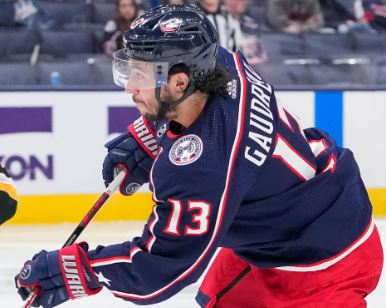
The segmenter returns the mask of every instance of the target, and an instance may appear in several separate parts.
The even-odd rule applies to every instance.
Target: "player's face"
[[[133,66],[130,72],[129,78],[126,84],[125,89],[126,92],[132,94],[132,98],[137,107],[139,111],[146,119],[151,120],[158,114],[158,104],[155,95],[155,88],[156,82],[154,72],[151,66],[144,65],[137,65]]]
[[[151,120],[163,118],[167,115],[165,113],[168,109],[164,103],[161,107],[156,97],[156,89],[160,89],[161,101],[163,101],[163,93],[168,81],[169,63],[166,61],[146,61],[135,59],[127,55],[125,50],[122,49],[115,52],[113,56],[113,75],[114,83],[120,87],[124,87],[126,92],[132,95],[133,100],[141,114],[146,118]]]
[[[132,94],[132,98],[142,116],[149,121],[158,120],[162,118],[165,118],[169,120],[176,118],[177,114],[176,108],[171,106],[171,102],[178,100],[182,95],[179,85],[178,76],[174,75],[170,77],[169,82],[160,88],[160,96],[162,107],[157,100],[155,94],[155,88],[143,87],[132,87],[133,84],[130,79],[126,86],[126,92]],[[140,75],[145,71],[138,72],[139,76],[132,77],[135,85],[138,81],[136,80],[140,77],[144,85],[146,83],[151,83],[155,84],[155,78],[149,78],[150,74]],[[165,115],[164,110],[160,111],[160,109],[164,109],[168,110]]]
[[[113,66],[113,74],[115,83],[120,86],[124,86],[126,92],[132,95],[132,98],[142,116],[147,120],[174,119],[177,115],[174,103],[181,97],[184,90],[187,86],[189,81],[188,76],[184,73],[178,73],[168,77],[168,63],[162,62],[149,62],[136,60],[120,61],[116,56]],[[158,87],[160,92],[160,103],[156,96],[156,87]]]

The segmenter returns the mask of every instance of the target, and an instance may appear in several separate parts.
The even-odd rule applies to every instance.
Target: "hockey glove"
[[[120,192],[124,195],[130,195],[134,193],[145,183],[149,182],[149,173],[157,153],[158,147],[154,131],[147,121],[141,117],[128,127],[128,132],[121,134],[104,145],[108,149],[108,153],[104,161],[102,170],[104,182],[106,186],[114,179],[115,173],[115,166],[120,165],[127,169],[126,176],[120,187]]]
[[[33,302],[31,306],[36,307],[42,306],[45,308],[54,307],[70,299],[74,299],[96,294],[102,289],[89,263],[86,252],[89,246],[85,243],[72,245],[52,252],[42,251],[37,254],[30,260],[25,263],[23,268],[15,278],[16,286],[21,297],[24,301],[36,287],[40,290],[39,294]]]

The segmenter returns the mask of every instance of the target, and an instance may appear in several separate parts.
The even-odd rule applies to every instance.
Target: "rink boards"
[[[14,177],[21,199],[18,213],[11,223],[32,223],[68,221],[78,222],[83,215],[95,201],[104,188],[101,177],[101,168],[105,152],[103,144],[125,128],[138,114],[128,95],[117,91],[85,92],[0,92],[0,162],[9,168]],[[386,91],[371,91],[367,92],[353,91],[342,92],[338,91],[323,92],[303,91],[277,92],[279,100],[291,111],[301,117],[303,127],[315,126],[327,130],[333,134],[338,143],[353,150],[370,196],[373,202],[375,215],[386,215]],[[95,219],[102,220],[146,219],[152,207],[151,196],[146,186],[132,197],[114,196],[107,206]]]

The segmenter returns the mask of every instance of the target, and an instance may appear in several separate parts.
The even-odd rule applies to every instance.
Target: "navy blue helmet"
[[[125,32],[123,37],[124,47],[124,51],[129,58],[143,61],[158,62],[168,62],[170,68],[177,64],[185,64],[189,69],[191,77],[195,80],[198,79],[208,72],[214,69],[218,47],[218,40],[217,33],[214,27],[203,12],[195,6],[191,5],[165,5],[153,8],[144,14],[138,17],[132,24],[129,30]]]

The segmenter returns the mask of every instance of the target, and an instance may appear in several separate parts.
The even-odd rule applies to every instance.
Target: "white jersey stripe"
[[[151,236],[146,245],[147,250],[150,254],[153,245],[156,239],[156,237],[154,233],[154,228],[156,224],[157,223],[159,218],[157,213],[156,210],[158,206],[156,204],[153,208],[153,210],[154,220],[150,223],[149,227],[149,231],[151,234]]]
[[[344,251],[338,255],[331,258],[327,260],[323,260],[314,265],[300,266],[290,266],[276,267],[275,269],[286,271],[299,272],[308,272],[324,270],[337,263],[347,256],[366,241],[371,235],[374,230],[375,226],[374,222],[372,220],[367,229],[361,237]]]
[[[142,250],[138,247],[133,247],[130,251],[130,255],[128,256],[113,257],[109,258],[92,260],[91,259],[90,263],[92,267],[96,267],[101,266],[114,264],[119,263],[132,263],[132,260],[135,255]]]
[[[308,141],[309,145],[311,149],[311,150],[316,158],[324,152],[327,148],[328,147],[324,139],[319,139],[321,140],[312,140]]]
[[[153,163],[151,168],[150,173],[149,179],[150,183],[153,187],[153,192],[152,197],[155,202],[163,202],[159,200],[158,200],[156,195],[156,191],[154,186],[153,175],[153,169],[155,165],[157,160],[161,153],[162,153],[163,149],[160,145],[158,154]]]

